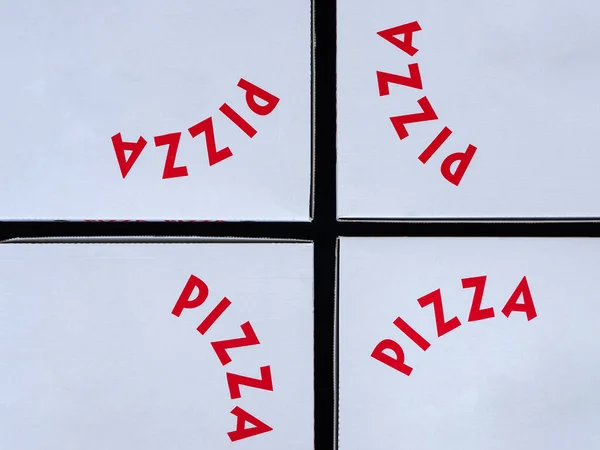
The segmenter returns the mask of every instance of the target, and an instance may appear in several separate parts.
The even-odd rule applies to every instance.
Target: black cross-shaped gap
[[[599,226],[594,223],[476,223],[338,222],[336,216],[336,0],[315,0],[313,11],[315,25],[316,49],[315,55],[316,67],[313,84],[316,91],[315,110],[315,138],[314,217],[311,223],[281,222],[166,223],[98,223],[56,222],[49,223],[15,222],[0,224],[0,240],[16,237],[71,236],[183,236],[277,238],[310,240],[314,242],[314,308],[315,450],[330,450],[335,447],[334,436],[334,395],[337,384],[334,378],[334,314],[336,269],[336,244],[338,236],[418,236],[422,237],[503,236],[510,237],[525,236],[555,237],[570,236],[600,236]],[[364,148],[365,158],[377,157],[377,147]],[[363,298],[365,310],[376,307],[375,299]]]

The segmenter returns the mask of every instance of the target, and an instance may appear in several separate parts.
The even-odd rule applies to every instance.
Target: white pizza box
[[[0,220],[96,220],[101,219],[267,221],[310,221],[311,213],[312,146],[311,141],[311,75],[312,33],[311,0],[200,1],[184,0],[119,1],[59,0],[4,2],[0,8],[0,51],[5,69],[0,77],[0,101],[4,109],[0,122],[2,171],[0,178]]]
[[[339,450],[407,448],[413,450],[467,450],[594,449],[600,441],[600,392],[597,387],[600,376],[600,334],[597,324],[600,307],[597,282],[600,259],[600,240],[586,238],[342,238],[339,253],[339,291],[338,304]]]
[[[313,449],[313,244],[300,242],[169,239],[123,238],[87,241],[59,239],[0,244],[0,448],[13,450],[146,449],[151,450],[224,449],[235,448],[252,450],[275,448],[306,450]]]
[[[342,219],[417,220],[600,219],[598,128],[599,111],[596,99],[600,98],[600,51],[596,43],[600,38],[600,3],[589,0],[544,0],[444,1],[343,0],[338,2],[337,62],[338,154],[338,216]]]

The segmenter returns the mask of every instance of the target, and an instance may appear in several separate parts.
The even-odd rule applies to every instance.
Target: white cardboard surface
[[[413,450],[468,450],[593,449],[599,441],[600,397],[597,385],[600,374],[600,349],[597,320],[600,309],[597,290],[597,273],[600,266],[600,239],[420,238],[341,238],[339,309],[339,450],[407,448]],[[395,340],[404,350],[405,362],[414,369],[409,377],[370,356],[383,339]],[[537,316],[528,321],[525,313],[514,311],[507,317],[501,311],[523,277],[527,278]],[[487,276],[480,309],[494,307],[495,317],[477,321],[468,321],[474,293],[474,288],[463,289],[461,278]],[[458,317],[460,326],[438,338],[432,305],[421,307],[416,300],[440,288],[445,321]],[[425,352],[393,324],[399,316],[431,344]]]
[[[337,81],[338,95],[338,216],[342,218],[382,218],[413,219],[436,218],[600,218],[600,205],[597,194],[600,190],[597,120],[600,114],[596,100],[600,95],[600,51],[595,43],[600,39],[600,6],[593,0],[543,0],[443,1],[344,0],[338,2]],[[470,144],[478,148],[458,187],[452,184],[441,175],[441,164],[450,154],[466,151]],[[413,33],[413,46],[418,50],[412,57],[377,34],[380,31],[416,21],[422,29]],[[400,140],[389,117],[420,113],[422,109],[416,102],[426,96],[439,119],[406,125],[407,137]],[[389,95],[380,96],[376,71],[409,77],[409,64],[418,64],[423,89],[394,84],[389,85]],[[417,158],[444,128],[448,126],[452,134],[425,165]]]
[[[0,103],[4,106],[0,128],[3,137],[0,185],[0,219],[85,219],[284,220],[309,221],[311,170],[311,6],[310,0],[203,1],[177,0],[121,1],[27,0],[18,2],[3,2],[0,8],[0,49],[6,69],[0,76]],[[124,141],[136,142],[141,135],[148,143],[124,179],[110,138],[119,132]],[[237,86],[241,78],[280,98],[273,112],[265,116],[253,113],[245,100],[246,91]],[[233,155],[209,167],[205,132],[193,138],[187,129],[212,116],[217,150],[229,147]],[[187,166],[188,176],[162,179],[168,145],[155,146],[154,137],[181,131],[174,167]],[[218,110],[225,102],[257,131],[251,138]]]
[[[303,450],[313,449],[313,284],[312,244],[215,244],[0,244],[0,448],[15,450],[94,450],[144,448],[149,450],[192,449],[246,449],[285,448]],[[196,308],[184,309],[179,318],[171,313],[191,273],[203,280],[209,288],[208,299]],[[230,413],[238,405],[274,430],[231,443],[227,433],[236,429],[236,417]],[[241,399],[230,399],[226,372],[259,379],[261,366],[270,366],[273,391],[240,386]],[[228,349],[232,361],[222,366],[210,342],[243,337],[241,324],[249,321],[261,344]],[[195,329],[225,296],[232,303],[203,336]]]

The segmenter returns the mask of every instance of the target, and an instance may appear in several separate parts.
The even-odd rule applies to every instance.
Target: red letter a
[[[123,178],[125,178],[145,147],[147,142],[141,135],[137,142],[124,142],[122,139],[121,133],[118,133],[111,138],[118,164]],[[125,155],[126,150],[132,151],[128,159],[127,159]]]
[[[272,428],[247,412],[241,408],[236,406],[230,413],[233,414],[237,417],[236,430],[227,433],[231,441],[233,442],[267,432],[272,431]],[[255,426],[251,428],[245,427],[246,422]]]
[[[421,30],[421,28],[417,21],[405,24],[377,32],[377,34],[409,55],[414,56],[418,51],[418,49],[412,46],[413,33]],[[401,40],[395,36],[400,34],[404,35],[406,39]]]
[[[524,276],[502,310],[502,313],[508,318],[512,312],[526,312],[527,320],[529,321],[535,318],[537,314],[526,276]],[[516,302],[522,294],[524,302],[520,304]]]

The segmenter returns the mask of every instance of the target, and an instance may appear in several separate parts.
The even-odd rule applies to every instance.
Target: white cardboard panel
[[[339,450],[407,448],[413,450],[528,450],[532,449],[561,450],[566,448],[593,449],[600,440],[600,394],[597,385],[600,374],[600,345],[597,319],[600,309],[597,288],[597,273],[600,266],[600,239],[497,238],[342,238],[340,251],[339,306]],[[386,339],[396,342],[404,351],[404,363],[412,368],[409,376],[372,356],[379,343]],[[536,315],[504,308],[524,276]],[[441,289],[444,319],[453,329],[439,336],[432,304],[421,307],[418,299]],[[493,308],[494,317],[469,321],[475,293],[474,282],[462,279],[486,276],[479,309]],[[429,343],[425,351],[393,322],[399,317]],[[514,304],[526,304],[523,295]]]
[[[338,2],[337,80],[338,94],[338,217],[343,218],[419,219],[479,218],[600,218],[598,129],[600,86],[600,51],[596,43],[600,38],[600,5],[594,0],[496,0],[481,2],[466,0],[443,1],[344,0]],[[457,187],[440,173],[445,160],[455,152],[465,152],[471,144],[477,150]],[[422,88],[383,83],[389,90],[389,95],[379,95],[377,71],[409,77],[409,65],[418,65]],[[438,119],[406,124],[406,136],[401,140],[389,118],[423,112],[417,101],[426,97]],[[416,21],[421,30],[395,36],[403,42],[412,37],[413,56],[382,37],[378,32]],[[424,165],[418,158],[446,126],[452,133]],[[454,174],[457,162],[449,169]]]
[[[312,244],[230,243],[190,244],[22,244],[0,244],[0,448],[15,450],[91,450],[144,448],[150,450],[190,449],[246,449],[285,448],[303,450],[313,449],[313,305]],[[208,286],[208,298],[194,308],[184,309],[178,317],[171,313],[192,273]],[[231,413],[238,406],[273,429],[232,443],[227,433],[236,429],[236,416]],[[231,398],[226,372],[261,379],[260,367],[269,366],[273,390],[240,386],[241,398]],[[244,337],[241,325],[248,322],[260,343],[226,350],[232,361],[223,365],[210,343]],[[202,335],[196,329],[225,297],[232,303]],[[201,291],[196,287],[190,294],[192,304]]]
[[[50,219],[54,220],[129,219],[152,220],[178,219],[197,220],[256,220],[309,221],[310,215],[311,159],[311,0],[202,1],[180,0],[119,1],[29,0],[3,3],[0,7],[0,49],[6,69],[0,76],[0,102],[4,108],[0,128],[3,139],[0,184],[0,220]],[[124,179],[111,138],[119,133],[125,142],[137,142],[141,135],[147,143]],[[246,99],[246,91],[237,85],[241,78],[280,99],[270,114],[262,115],[252,111]],[[208,127],[193,139],[188,129],[211,116],[217,151],[229,147],[233,155],[209,167],[207,149]],[[163,179],[169,145],[155,145],[154,137],[181,132],[173,167],[187,167],[187,177],[180,172]],[[225,102],[257,132],[252,138],[219,111]],[[259,106],[266,102],[256,97]]]

